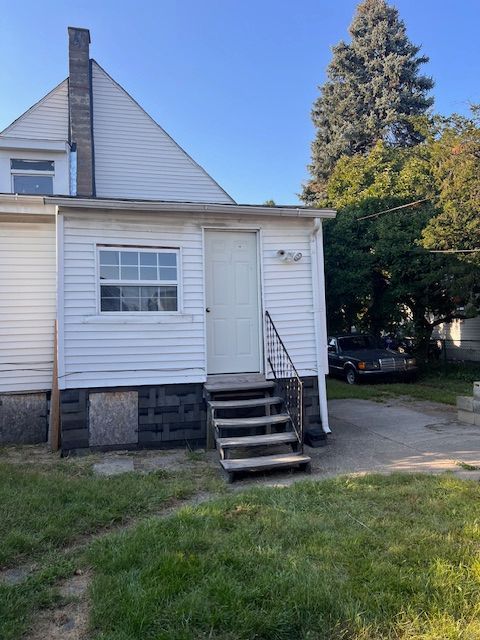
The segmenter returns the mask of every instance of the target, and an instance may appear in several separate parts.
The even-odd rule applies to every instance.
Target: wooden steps
[[[264,378],[260,376],[254,376],[250,377],[246,376],[211,376],[204,385],[204,388],[207,393],[236,392],[236,393],[244,391],[259,390],[263,391],[274,388],[274,381],[268,381]]]
[[[257,427],[267,425],[274,425],[288,422],[290,418],[287,413],[284,413],[276,415],[247,418],[235,418],[213,419],[213,423],[214,427],[231,428],[246,428]]]
[[[225,470],[230,472],[263,469],[268,469],[285,466],[289,467],[309,464],[311,460],[309,456],[302,454],[280,454],[278,455],[262,456],[250,458],[236,459],[228,459],[220,460],[220,463]]]
[[[231,448],[257,446],[267,446],[273,444],[282,444],[293,443],[297,441],[296,434],[291,431],[290,432],[258,435],[254,436],[245,436],[231,437],[217,438],[216,444],[223,449]]]
[[[237,409],[259,407],[280,404],[283,402],[282,398],[277,396],[275,397],[271,397],[242,400],[218,401],[210,401],[210,407],[214,409]]]
[[[242,374],[231,376],[214,376],[209,378],[204,386],[204,393],[208,408],[207,441],[215,444],[219,453],[220,463],[230,483],[238,472],[260,471],[278,468],[309,468],[310,458],[303,453],[303,443],[294,429],[288,412],[283,409],[283,398],[274,394],[276,386],[273,381],[267,381],[263,376]]]

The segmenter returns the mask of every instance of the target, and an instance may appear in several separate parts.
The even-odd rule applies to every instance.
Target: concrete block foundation
[[[473,389],[473,396],[457,396],[457,416],[459,421],[480,427],[480,382],[474,382]]]
[[[203,383],[184,384],[147,386],[131,388],[74,389],[61,391],[62,452],[66,453],[85,449],[102,450],[146,448],[169,448],[185,446],[206,446],[206,407],[203,390]],[[316,376],[304,377],[304,421],[305,429],[321,425],[318,392],[318,381]]]

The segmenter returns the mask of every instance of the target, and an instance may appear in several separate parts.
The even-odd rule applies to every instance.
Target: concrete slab
[[[460,461],[475,466],[480,466],[480,431],[470,425],[455,422],[455,408],[432,403],[393,401],[383,404],[362,400],[331,400],[329,407],[332,431],[327,448],[305,450],[312,458],[313,474],[327,476],[343,473],[363,473],[373,471],[414,471],[437,472],[449,470],[456,472],[461,472]]]
[[[93,465],[93,472],[98,475],[111,476],[134,471],[134,462],[133,458],[122,458],[118,459],[108,459],[103,462],[100,462]]]

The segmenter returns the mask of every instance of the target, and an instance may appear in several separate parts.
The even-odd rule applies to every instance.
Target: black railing
[[[276,382],[278,394],[283,398],[285,410],[288,412],[294,429],[297,435],[299,442],[303,447],[303,384],[285,346],[276,328],[268,311],[265,311],[265,318],[266,332],[265,330],[267,360]]]

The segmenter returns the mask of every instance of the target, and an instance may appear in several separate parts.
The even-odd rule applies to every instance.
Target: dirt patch
[[[62,603],[57,607],[40,611],[36,617],[29,630],[24,636],[25,640],[86,640],[88,636],[89,612],[88,588],[91,580],[91,573],[78,571],[76,574],[58,584],[59,592],[63,599]]]

